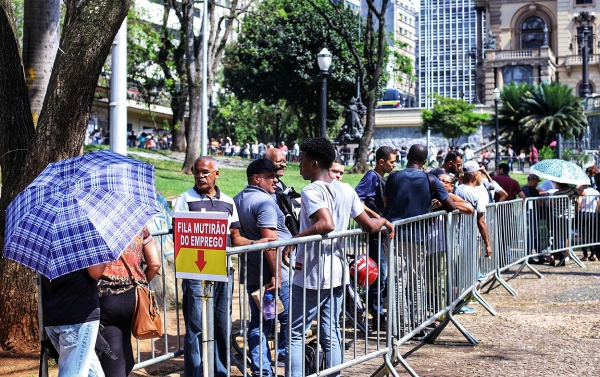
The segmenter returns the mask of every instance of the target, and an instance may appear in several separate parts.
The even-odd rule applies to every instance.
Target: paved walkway
[[[472,305],[477,311],[473,314],[460,315],[455,318],[481,342],[476,346],[469,344],[458,330],[449,324],[433,346],[415,342],[401,347],[401,352],[414,370],[421,376],[600,376],[600,262],[587,262],[586,268],[580,268],[571,261],[564,267],[540,266],[539,270],[545,276],[541,279],[526,271],[515,279],[509,280],[509,284],[519,293],[513,297],[501,286],[482,296],[498,311],[498,316],[493,317],[477,304]],[[165,375],[175,372],[175,376],[184,375],[178,373],[182,368],[182,359],[180,358],[131,374],[136,376]],[[343,376],[369,376],[378,368],[382,360],[378,359],[343,372]],[[409,375],[400,365],[395,368],[401,376]],[[504,278],[509,279],[512,274],[506,274]]]

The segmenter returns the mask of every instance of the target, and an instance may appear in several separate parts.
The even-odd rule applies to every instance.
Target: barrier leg
[[[478,301],[480,305],[484,307],[491,315],[496,316],[497,316],[497,313],[493,307],[475,290],[473,290],[472,295],[472,297]]]
[[[571,248],[570,247],[568,254],[569,257],[578,265],[582,268],[585,268],[585,264],[577,257]]]
[[[532,272],[539,277],[537,278],[543,278],[543,275],[529,263],[529,258],[527,258],[521,265],[518,270],[517,270],[513,276],[513,278],[516,278],[522,271],[525,267],[528,267],[531,272]]]
[[[448,320],[452,322],[454,325],[463,335],[469,342],[470,343],[474,345],[478,345],[479,341],[468,331],[455,319],[453,315],[453,311],[449,311],[448,314]]]
[[[518,294],[502,277],[501,275],[497,270],[494,276],[494,279],[508,291],[511,295],[515,296]]]

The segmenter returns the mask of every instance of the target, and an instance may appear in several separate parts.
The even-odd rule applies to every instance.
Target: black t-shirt
[[[539,192],[535,187],[531,187],[531,186],[526,185],[521,187],[521,191],[523,192],[526,197],[538,197],[540,196]]]
[[[69,325],[88,322],[100,319],[100,312],[97,281],[90,277],[86,269],[82,269],[59,277],[53,280],[50,280],[42,275],[42,288],[43,318],[44,326],[52,326]]]

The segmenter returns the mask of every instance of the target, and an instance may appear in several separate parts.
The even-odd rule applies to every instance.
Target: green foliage
[[[146,21],[151,17],[147,14],[148,11],[142,7],[131,6],[127,20],[128,59],[127,64],[129,84],[135,87],[139,92],[132,95],[137,101],[149,104],[159,104],[168,106],[169,97],[166,90],[175,83],[166,80],[159,64],[159,55],[163,46],[162,36],[158,27],[151,22]]]
[[[555,158],[556,155],[555,150],[547,145],[545,145],[539,150],[538,155],[540,160],[546,159],[550,159]]]
[[[557,133],[562,134],[565,139],[580,138],[588,124],[581,98],[574,95],[571,88],[557,82],[536,85],[522,84],[518,86],[513,83],[504,87],[500,97],[502,106],[499,110],[499,119],[500,131],[507,141],[512,143],[518,147],[525,147],[531,144],[546,145],[555,139]],[[493,117],[491,124],[496,121]]]
[[[221,137],[230,136],[234,142],[239,141],[241,146],[246,141],[262,140],[266,142],[268,140],[274,141],[274,136],[276,121],[275,110],[273,106],[266,105],[262,100],[256,103],[246,100],[242,100],[231,94],[219,95],[217,108],[215,109],[216,113],[211,124],[211,137]],[[280,126],[288,123],[286,107],[281,107],[282,115],[280,122]],[[280,131],[280,139],[284,139],[288,134]],[[283,127],[287,130],[292,129],[291,127]]]
[[[15,25],[18,37],[22,49],[23,37],[23,28],[24,6],[24,0],[12,0],[13,13],[14,17]]]
[[[328,27],[325,21],[306,3],[293,0],[266,0],[257,4],[255,11],[244,18],[239,37],[227,48],[224,61],[224,85],[239,98],[257,103],[263,100],[266,105],[273,105],[283,100],[298,121],[297,137],[312,136],[319,133],[316,115],[320,78],[316,55],[324,46],[333,54],[328,81],[328,123],[331,128],[342,113],[344,107],[337,107],[333,104],[346,104],[355,93],[355,81],[356,67],[343,39]],[[346,9],[341,9],[346,15],[348,24],[359,25],[355,14]],[[330,12],[335,10],[324,0],[320,0],[324,9]]]
[[[464,100],[445,97],[435,93],[433,96],[435,100],[433,109],[422,109],[422,115],[423,123],[421,127],[421,131],[424,135],[428,129],[435,133],[441,134],[446,138],[451,140],[451,145],[459,137],[468,135],[478,130],[479,125],[488,121],[488,114],[477,114],[473,112],[475,105],[471,104]]]

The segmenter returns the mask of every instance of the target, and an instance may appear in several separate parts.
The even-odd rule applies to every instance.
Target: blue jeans
[[[383,315],[384,304],[385,300],[385,293],[387,289],[387,262],[385,254],[384,239],[385,235],[381,234],[382,242],[379,244],[379,238],[377,233],[375,234],[369,235],[369,257],[377,263],[378,267],[378,277],[369,287],[368,310],[373,310],[377,312],[381,315]]]
[[[339,325],[340,315],[343,300],[344,286],[333,288],[333,295],[329,289],[317,290],[306,289],[306,302],[303,302],[303,296],[304,288],[292,284],[292,291],[291,344],[291,349],[286,355],[286,376],[299,377],[304,376],[303,363],[303,340],[314,318],[320,313],[319,322],[319,341],[324,350],[326,359],[326,368],[339,365],[342,361],[341,333]],[[287,369],[291,359],[291,371]],[[339,372],[331,376],[340,376]]]
[[[183,298],[182,307],[186,331],[184,339],[184,377],[203,377],[202,362],[202,303],[203,297],[202,281],[196,280],[182,279]],[[219,377],[228,377],[228,360],[230,345],[229,337],[231,326],[231,305],[230,300],[233,289],[233,274],[229,274],[229,283],[223,282],[215,282],[213,287],[214,297],[214,323],[208,324],[214,328],[214,376]]]
[[[267,321],[263,319],[263,330],[261,334],[260,329],[260,321],[263,317],[261,311],[252,298],[249,301],[251,317],[248,327],[248,340],[252,364],[250,366],[253,376],[272,376],[273,372],[270,366],[271,358],[267,337],[276,324],[274,320]],[[281,290],[278,293],[284,309],[282,313],[278,315],[278,320],[281,326],[278,340],[277,351],[280,357],[285,357],[285,349],[288,342],[289,292],[289,282],[282,282]],[[248,285],[247,290],[249,296],[261,287],[258,285]],[[262,362],[262,375],[261,372],[261,360]]]
[[[58,361],[59,377],[104,377],[105,375],[103,371],[98,358],[94,350],[100,322],[100,320],[76,324],[57,326],[46,326],[45,329],[50,339],[60,356]]]
[[[282,302],[284,309],[282,313],[278,314],[278,319],[280,326],[279,341],[278,339],[277,351],[280,357],[286,355],[286,348],[288,343],[289,337],[289,293],[290,295],[289,286],[289,281],[281,283],[281,289],[279,292],[279,297]]]

